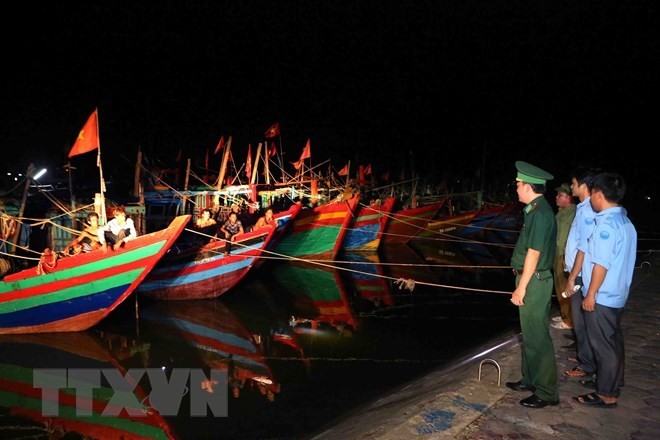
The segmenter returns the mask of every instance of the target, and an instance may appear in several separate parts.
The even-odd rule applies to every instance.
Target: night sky
[[[138,145],[150,159],[171,166],[179,150],[201,165],[207,148],[213,150],[221,136],[232,136],[235,160],[243,161],[250,143],[254,152],[266,129],[276,122],[280,123],[285,161],[296,161],[310,137],[313,164],[330,159],[337,171],[350,159],[353,166],[371,163],[376,173],[404,169],[448,179],[476,178],[485,158],[487,181],[500,183],[514,179],[514,160],[529,160],[563,179],[574,164],[592,162],[623,173],[635,189],[657,192],[657,171],[648,154],[658,146],[658,8],[655,1],[474,1],[196,1],[138,1],[50,2],[44,6],[22,5],[3,15],[3,86],[0,92],[0,142],[8,158],[1,167],[23,170],[30,161],[50,167],[61,167],[74,140],[90,113],[98,106],[104,173],[113,177],[131,176]],[[74,166],[93,170],[94,152],[71,159]],[[211,167],[219,165],[220,155],[212,158]]]

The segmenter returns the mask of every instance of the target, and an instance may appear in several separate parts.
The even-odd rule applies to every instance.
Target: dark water
[[[91,425],[66,425],[62,419],[51,419],[48,428],[22,420],[38,411],[38,395],[30,402],[11,400],[17,379],[14,369],[28,375],[30,368],[70,368],[103,364],[124,372],[131,368],[160,368],[168,373],[177,368],[228,371],[228,417],[192,417],[185,396],[178,416],[160,420],[181,438],[307,438],[352,409],[436,368],[498,334],[517,327],[517,311],[501,291],[511,292],[513,278],[508,265],[511,237],[495,234],[480,239],[488,244],[463,244],[433,240],[415,241],[407,246],[390,246],[377,255],[344,255],[331,267],[270,261],[235,288],[216,300],[161,302],[132,297],[98,326],[82,335],[59,334],[54,337],[3,338],[0,344],[1,367],[0,404],[15,411],[0,418],[4,432],[14,432],[6,427],[23,423],[30,427],[15,438],[47,438],[49,430],[86,432]],[[94,434],[102,433],[113,420],[100,416]],[[141,386],[147,394],[151,383],[142,381]],[[107,432],[98,438],[109,438]]]

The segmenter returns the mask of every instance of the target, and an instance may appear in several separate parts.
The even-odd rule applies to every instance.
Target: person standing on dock
[[[548,405],[557,405],[559,401],[558,392],[555,353],[549,330],[549,317],[553,286],[552,268],[556,250],[557,226],[554,211],[544,196],[547,181],[554,179],[553,175],[527,162],[517,161],[515,164],[517,169],[516,188],[519,200],[526,205],[523,209],[524,223],[513,252],[511,263],[516,279],[516,287],[512,294],[511,302],[519,308],[519,314],[523,344],[521,369],[522,377],[518,382],[507,382],[506,387],[518,391],[532,391],[532,395],[520,401],[521,405],[532,408],[542,408]]]
[[[557,227],[557,238],[556,251],[553,271],[555,292],[559,304],[560,314],[557,318],[553,318],[554,323],[550,325],[554,328],[563,330],[572,329],[571,299],[562,295],[564,293],[568,278],[568,274],[565,262],[565,252],[568,235],[573,221],[576,214],[576,207],[573,196],[571,186],[567,183],[562,183],[559,187],[555,188],[557,192],[555,200],[558,210],[556,215]]]
[[[624,308],[628,298],[636,260],[637,242],[637,231],[627,215],[626,209],[620,205],[627,189],[623,177],[617,173],[602,173],[595,176],[591,182],[591,204],[596,214],[596,226],[585,253],[582,273],[584,284],[582,307],[585,313],[585,321],[588,341],[592,348],[596,364],[595,392],[573,397],[577,402],[589,406],[615,408],[624,381],[624,361],[625,357],[624,338],[621,323]]]

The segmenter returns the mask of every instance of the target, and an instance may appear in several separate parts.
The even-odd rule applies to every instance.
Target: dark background
[[[232,136],[235,161],[244,162],[249,143],[254,153],[268,126],[280,123],[285,162],[296,162],[307,140],[311,138],[312,164],[330,159],[336,171],[350,160],[353,168],[371,163],[376,175],[389,171],[398,178],[401,168],[435,180],[486,182],[487,188],[502,188],[515,177],[514,160],[529,161],[555,174],[557,186],[577,163],[592,163],[623,173],[630,185],[628,200],[635,203],[657,194],[657,171],[649,156],[658,144],[658,9],[654,1],[412,1],[262,1],[54,2],[40,6],[25,4],[3,14],[3,85],[0,97],[0,138],[5,156],[3,167],[22,172],[29,162],[61,170],[71,146],[90,113],[98,107],[104,172],[109,179],[132,179],[138,145],[149,159],[172,167],[179,149],[201,167],[207,148],[212,152],[221,136]],[[77,178],[96,173],[94,152],[72,158]],[[221,155],[211,157],[210,168],[218,168]]]

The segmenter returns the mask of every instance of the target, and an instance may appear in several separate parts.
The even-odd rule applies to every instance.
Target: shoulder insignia
[[[525,209],[525,213],[527,214],[531,212],[536,209],[537,205],[536,201],[534,204],[526,206]]]

